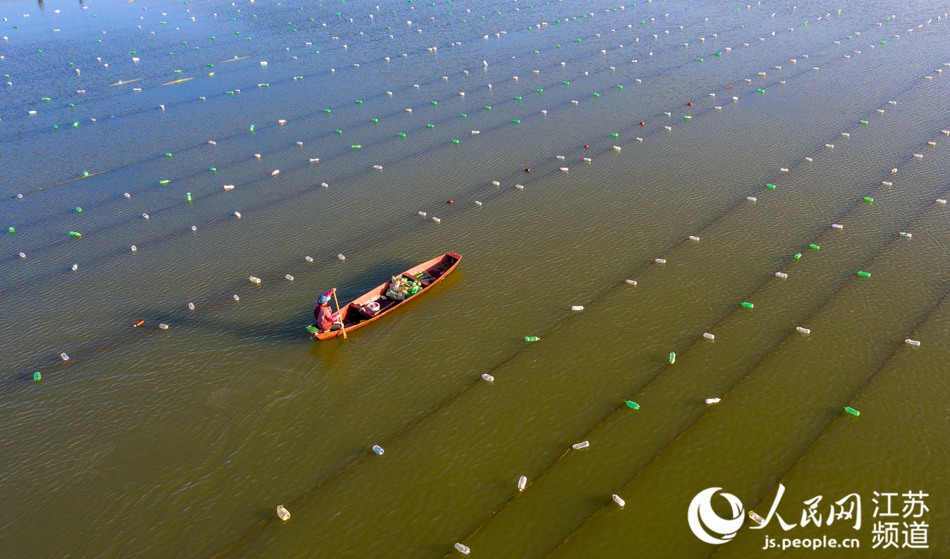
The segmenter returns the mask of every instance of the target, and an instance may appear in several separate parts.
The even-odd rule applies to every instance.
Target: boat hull
[[[390,313],[429,290],[455,269],[461,259],[461,255],[454,252],[449,252],[412,267],[398,275],[422,282],[422,287],[416,294],[412,295],[401,301],[385,297],[391,281],[385,282],[343,306],[340,311],[344,327],[347,333],[362,327]],[[325,340],[342,335],[343,329],[324,332],[318,331],[315,326],[310,326],[306,329],[314,340]],[[380,304],[379,312],[373,313],[367,312],[366,307],[372,301]]]

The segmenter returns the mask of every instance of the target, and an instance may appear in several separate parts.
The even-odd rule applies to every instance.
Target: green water
[[[0,6],[5,47],[0,73],[9,75],[0,110],[3,228],[0,297],[0,497],[0,557],[444,557],[461,541],[475,557],[943,557],[950,553],[950,433],[948,422],[950,232],[944,200],[950,196],[950,94],[946,7],[925,2],[730,6],[657,0],[625,5],[595,2],[310,3],[9,2]],[[464,255],[456,272],[399,311],[343,338],[313,343],[305,332],[316,296],[334,285],[346,302],[406,268],[449,250]],[[705,544],[691,532],[686,513],[695,494],[715,486],[765,517],[782,484],[781,518],[800,524],[805,501],[821,494],[820,512],[849,493],[860,495],[863,522],[751,529],[749,518],[728,544]],[[874,493],[926,492],[924,521],[927,541],[917,549],[875,542]],[[762,549],[766,538],[857,538],[860,550]],[[293,516],[284,524],[274,512],[282,503]],[[728,519],[724,500],[713,509]]]

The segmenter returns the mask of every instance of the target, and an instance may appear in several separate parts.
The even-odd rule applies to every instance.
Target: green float
[[[753,309],[754,308],[754,304],[750,302],[744,301],[742,302],[741,303],[741,307],[749,309]]]
[[[860,411],[857,410],[849,406],[848,406],[844,408],[844,411],[851,415],[856,417],[860,416]]]
[[[631,400],[628,400],[624,403],[631,409],[636,410],[640,409],[640,405],[636,402]]]

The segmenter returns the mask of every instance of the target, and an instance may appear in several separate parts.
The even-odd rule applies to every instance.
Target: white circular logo
[[[717,487],[712,487],[699,492],[692,500],[688,509],[688,523],[694,534],[701,540],[708,543],[717,545],[726,543],[734,537],[744,522],[744,509],[740,500],[734,495],[724,492],[720,495],[731,505],[732,513],[732,518],[725,519],[718,516],[712,507],[711,501],[714,495],[723,488]]]

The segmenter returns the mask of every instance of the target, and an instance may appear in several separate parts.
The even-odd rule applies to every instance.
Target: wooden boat
[[[385,295],[390,288],[391,280],[387,281],[350,302],[340,309],[343,325],[347,333],[366,325],[376,320],[429,290],[447,275],[454,270],[461,258],[461,254],[449,252],[412,267],[397,276],[418,283],[418,291],[402,300],[396,299]],[[319,331],[314,324],[306,328],[314,340],[325,340],[342,334],[343,330]]]

